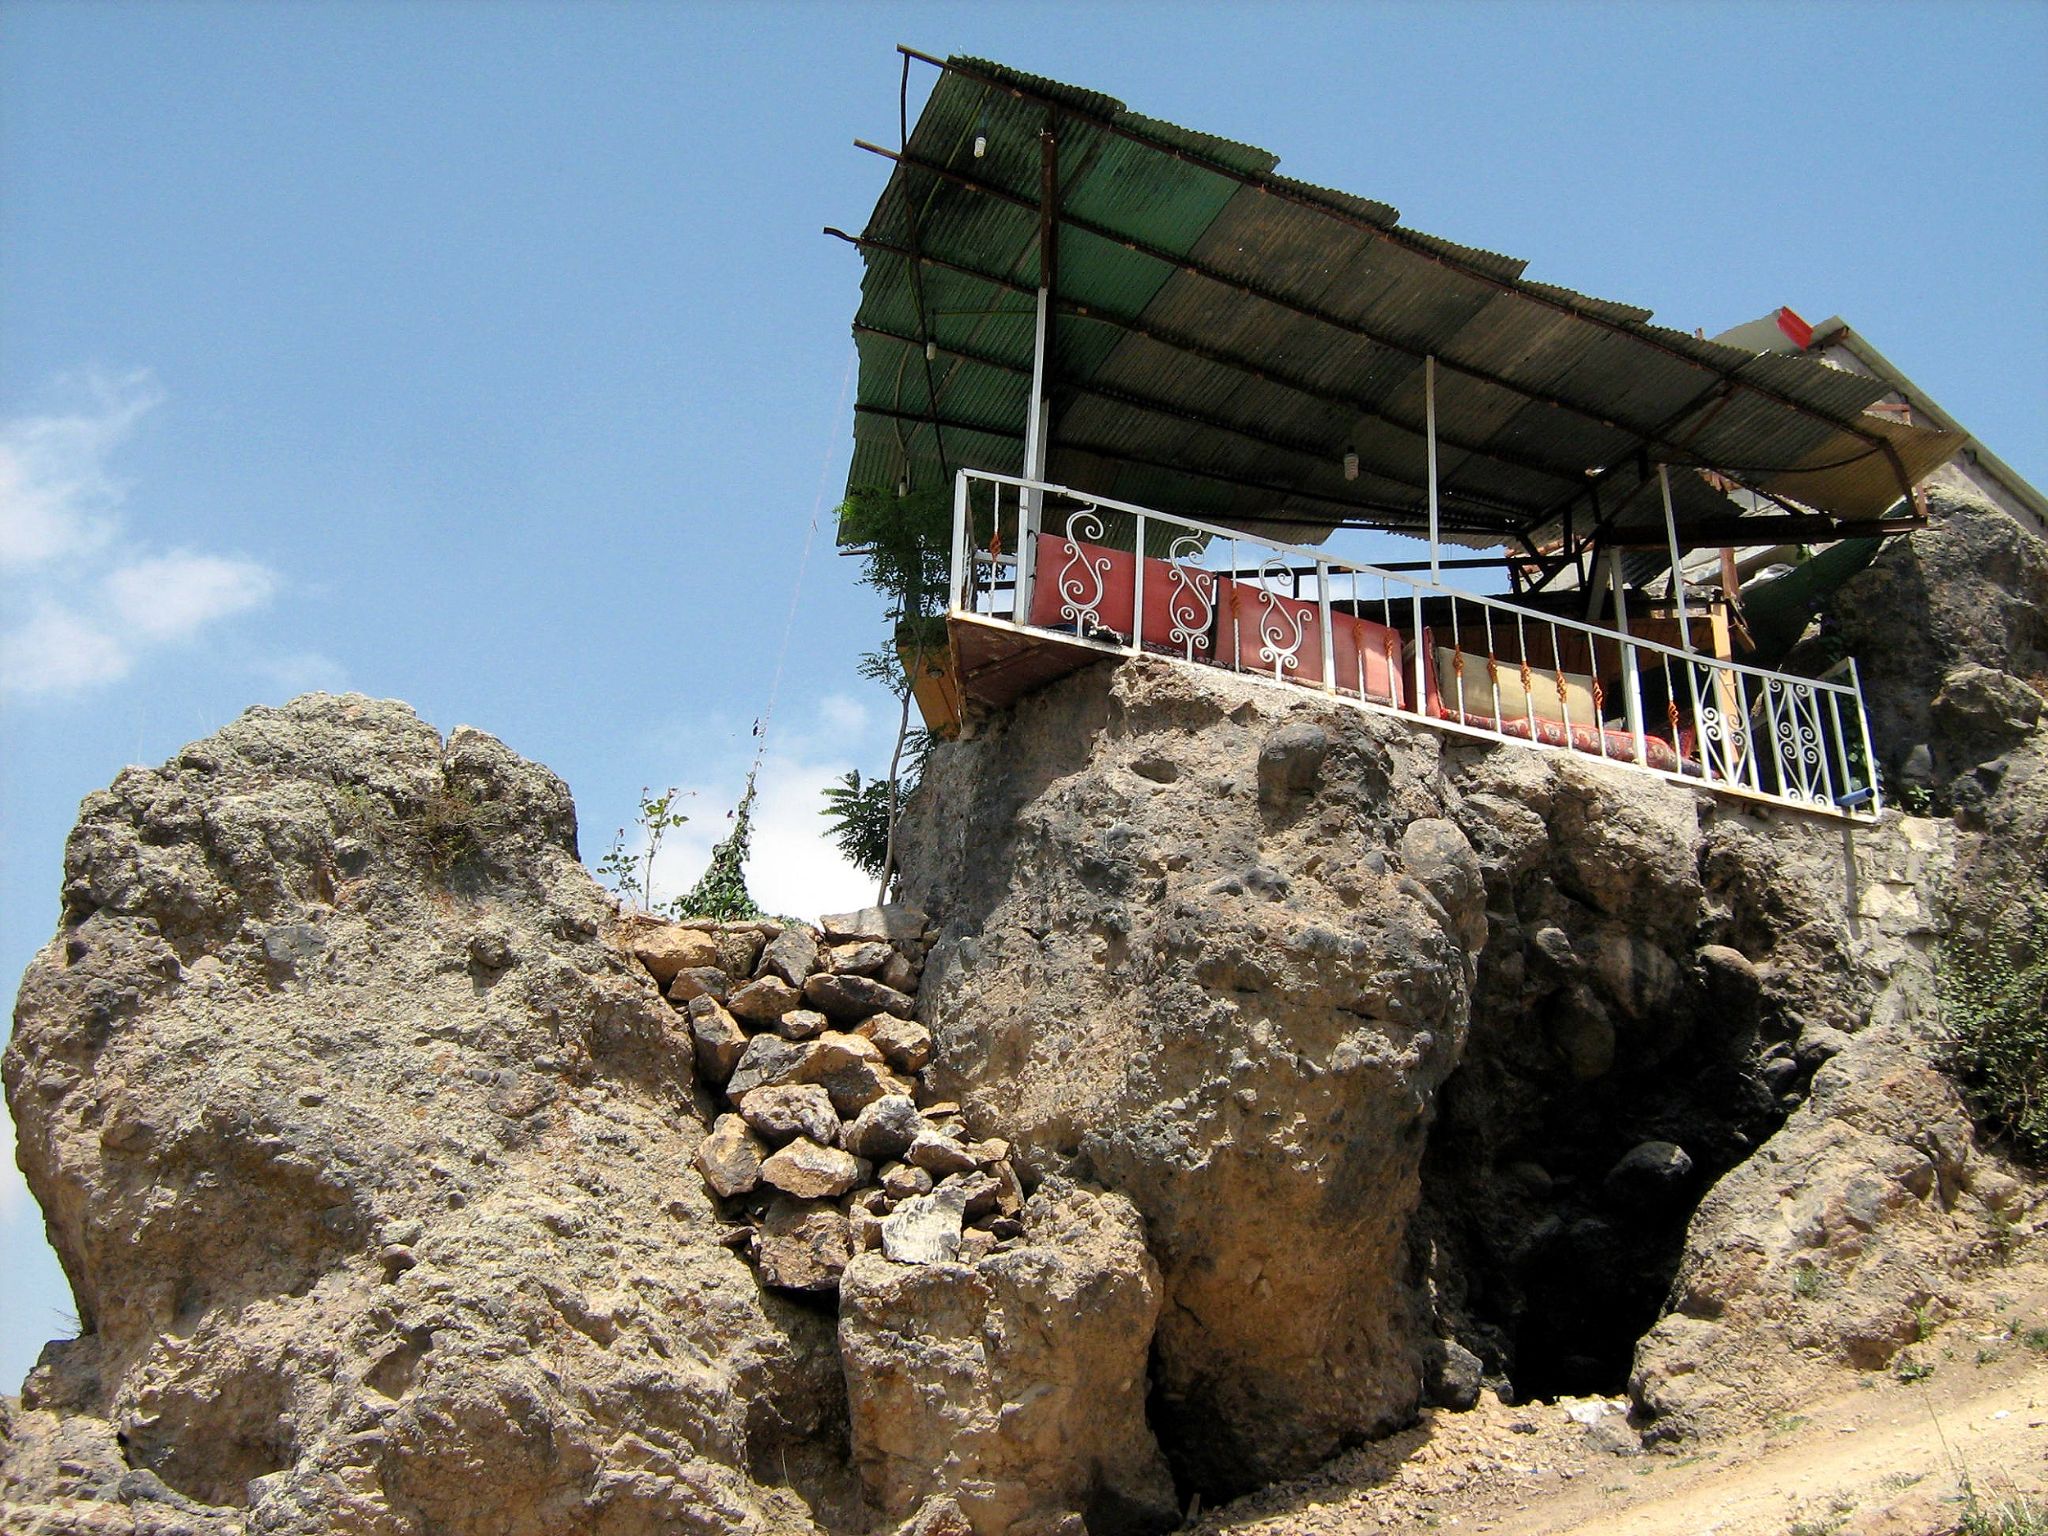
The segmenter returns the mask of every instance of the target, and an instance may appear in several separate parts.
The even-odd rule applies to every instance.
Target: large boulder
[[[977,1262],[898,1263],[877,1252],[855,1257],[840,1280],[840,1335],[848,1385],[854,1451],[869,1497],[884,1514],[902,1519],[933,1500],[953,1499],[974,1536],[1058,1530],[1060,1517],[1080,1514],[1092,1536],[1166,1531],[1178,1523],[1173,1486],[1145,1418],[1147,1350],[1162,1300],[1158,1272],[1145,1247],[1143,1225],[1129,1201],[1051,1182],[1023,1206],[1021,1239]]]
[[[936,753],[902,836],[906,897],[945,919],[926,966],[920,1012],[933,1033],[932,1091],[960,1102],[976,1134],[1006,1137],[1029,1172],[1087,1179],[1127,1195],[1143,1214],[1168,1299],[1156,1346],[1155,1423],[1180,1476],[1212,1497],[1313,1466],[1344,1444],[1405,1422],[1419,1402],[1429,1321],[1407,1254],[1407,1226],[1436,1092],[1461,1051],[1485,893],[1472,852],[1443,816],[1437,737],[1394,721],[1219,674],[1141,660],[1079,675],[1028,699],[979,737]]]
[[[1845,582],[1833,600],[1837,635],[1829,642],[1855,655],[1879,757],[1895,772],[1906,767],[1916,748],[1926,749],[1918,773],[1937,792],[2000,751],[1999,740],[2013,732],[2012,720],[2038,714],[2019,691],[2048,675],[2048,546],[2008,514],[1959,487],[1930,490],[1928,527],[1887,544],[1867,568]],[[1817,651],[1802,659],[1816,664],[1832,657]]]
[[[858,1506],[844,1451],[844,1392],[831,1319],[763,1292],[690,1163],[705,1133],[690,1031],[642,965],[606,942],[616,914],[576,859],[574,810],[564,784],[483,733],[460,728],[445,740],[401,704],[316,695],[250,713],[156,769],[130,769],[86,801],[66,852],[61,928],[26,973],[3,1070],[23,1168],[77,1299],[80,1337],[51,1345],[27,1382],[7,1457],[7,1528],[36,1528],[35,1501],[138,1495],[173,1530],[186,1506],[272,1533],[808,1532]]]

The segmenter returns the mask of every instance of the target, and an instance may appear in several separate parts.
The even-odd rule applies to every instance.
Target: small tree
[[[629,850],[626,843],[627,828],[618,828],[608,850],[598,862],[597,871],[621,900],[636,900],[651,910],[653,899],[652,873],[660,847],[667,833],[686,824],[690,819],[676,808],[680,798],[687,797],[672,784],[657,797],[644,785],[640,791],[636,824],[646,845],[644,854]]]
[[[732,815],[733,830],[713,848],[706,871],[691,891],[673,903],[673,914],[678,917],[701,917],[727,922],[760,918],[764,913],[748,892],[744,869],[750,850],[751,812],[755,796],[755,773],[750,769],[742,796]]]
[[[934,645],[944,643],[934,622],[942,618],[952,517],[949,500],[942,487],[903,492],[864,488],[851,492],[839,511],[841,543],[859,550],[864,562],[862,581],[888,599],[896,646],[863,657],[861,674],[889,688],[899,701],[898,728],[887,776],[863,784],[857,771],[825,793],[835,841],[854,865],[879,879],[878,902],[886,900],[895,865],[895,838],[903,804],[914,787],[930,739],[909,725],[913,682]],[[913,737],[925,738],[913,749]]]

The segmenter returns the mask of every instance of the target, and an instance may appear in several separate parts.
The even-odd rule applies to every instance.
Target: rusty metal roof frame
[[[1661,546],[1665,537],[1656,466],[1699,471],[1670,477],[1682,546],[1744,543],[1777,539],[1781,522],[1806,543],[1915,526],[1911,487],[1959,450],[1963,436],[1864,413],[1886,387],[1803,358],[1752,353],[1650,324],[1648,312],[1524,278],[1524,262],[1403,228],[1391,206],[1280,176],[1270,152],[1139,116],[1109,97],[983,61],[902,50],[899,149],[860,144],[892,162],[890,180],[858,236],[867,269],[854,329],[861,362],[850,487],[936,482],[963,465],[1014,473],[1022,467],[1038,286],[1051,287],[1049,478],[1072,487],[1303,541],[1345,526],[1420,532],[1428,522],[1423,368],[1436,359],[1440,527],[1456,543],[1517,548],[1548,574],[1590,548]],[[941,71],[915,126],[907,115],[912,60]],[[1726,491],[1748,489],[1777,512],[1747,512]]]

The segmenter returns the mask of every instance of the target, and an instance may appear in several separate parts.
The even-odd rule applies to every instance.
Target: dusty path
[[[1309,1478],[1252,1496],[1199,1521],[1203,1536],[1357,1536],[1384,1531],[1454,1530],[1514,1536],[1928,1536],[1955,1530],[1963,1517],[1962,1486],[1965,1476],[1982,1499],[2018,1492],[2048,1500],[2048,1332],[2048,1289],[2032,1274],[2022,1293],[1987,1298],[1986,1312],[1944,1326],[1914,1352],[1935,1369],[1926,1378],[1903,1382],[1896,1374],[1825,1372],[1806,1411],[1708,1444],[1671,1453],[1630,1454],[1632,1439],[1615,1419],[1589,1428],[1573,1420],[1565,1403],[1504,1407],[1490,1398],[1470,1414],[1432,1413],[1410,1431],[1345,1456]]]

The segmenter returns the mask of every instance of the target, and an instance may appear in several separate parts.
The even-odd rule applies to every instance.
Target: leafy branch
[[[942,604],[947,582],[951,520],[950,500],[943,487],[901,492],[872,488],[852,490],[839,512],[841,543],[857,550],[863,560],[862,582],[887,598],[896,644],[861,658],[860,675],[889,689],[899,702],[898,726],[887,776],[863,782],[857,770],[823,792],[835,842],[853,865],[879,880],[877,901],[886,901],[896,862],[896,833],[904,802],[914,787],[930,745],[929,736],[909,725],[914,680],[924,669],[926,658],[944,645]]]

